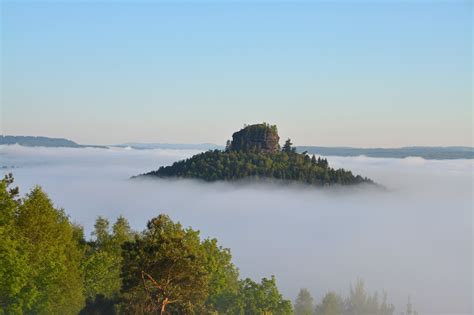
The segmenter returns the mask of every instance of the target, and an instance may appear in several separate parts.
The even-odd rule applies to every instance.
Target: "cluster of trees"
[[[232,262],[230,250],[220,247],[215,239],[201,239],[198,231],[183,227],[165,215],[160,215],[150,220],[145,230],[139,233],[132,231],[126,219],[120,216],[111,227],[107,219],[99,217],[94,227],[93,240],[86,240],[82,227],[71,223],[64,211],[56,208],[39,186],[35,188],[23,198],[19,197],[18,189],[12,187],[13,179],[10,174],[0,181],[0,314],[206,314],[289,314],[293,312],[291,302],[283,298],[278,289],[274,277],[256,282],[250,279],[240,279],[238,270]]]
[[[176,162],[170,166],[163,167],[143,175],[145,176],[195,178],[210,181],[224,180],[229,181],[250,178],[257,180],[272,180],[295,181],[318,186],[335,184],[344,185],[363,183],[373,183],[370,179],[361,177],[360,175],[354,176],[351,171],[347,171],[343,169],[334,169],[329,166],[326,159],[311,157],[305,153],[296,153],[294,148],[285,145],[282,150],[272,153],[257,151],[246,152],[229,150],[224,152],[217,150],[205,152],[184,160]]]
[[[176,162],[170,166],[161,167],[157,170],[141,175],[144,176],[194,178],[209,181],[225,180],[230,181],[248,178],[269,181],[275,180],[282,181],[294,181],[319,186],[335,184],[348,185],[363,183],[373,183],[370,179],[359,176],[355,176],[349,171],[329,167],[327,159],[316,158],[307,154],[307,152],[297,153],[289,138],[280,149],[277,127],[266,123],[248,125],[233,134],[232,141],[228,141],[224,151],[217,150],[209,151],[196,155],[188,159]]]
[[[52,202],[40,187],[36,187],[22,199],[17,188],[13,187],[13,176],[7,175],[0,183],[0,314],[201,314],[284,315],[288,314],[303,315],[394,315],[394,305],[389,303],[385,291],[380,300],[377,292],[370,296],[366,291],[363,282],[358,280],[346,299],[333,292],[326,293],[320,303],[315,304],[308,290],[301,289],[293,307],[290,301],[283,298],[273,276],[256,282],[251,279],[240,279],[238,270],[233,263],[230,250],[219,246],[216,239],[201,239],[198,231],[184,227],[162,214],[150,220],[145,230],[139,233],[132,230],[127,220],[121,216],[111,225],[106,218],[98,217],[92,233],[93,239],[86,240],[82,226],[71,223],[64,210],[55,208]],[[409,301],[406,314],[417,315]]]
[[[18,189],[10,187],[14,179],[10,176],[6,176],[0,183],[0,314],[71,314],[76,313],[82,308],[84,301],[83,291],[82,253],[80,244],[79,229],[72,225],[62,209],[55,209],[47,196],[38,187],[33,189],[23,200],[18,197]]]
[[[306,289],[301,289],[295,301],[294,310],[294,315],[392,315],[396,312],[394,305],[388,302],[387,294],[384,290],[381,301],[377,291],[372,295],[368,294],[365,288],[363,281],[359,279],[354,286],[350,286],[349,296],[345,298],[338,294],[332,291],[328,292],[324,295],[319,303],[315,304],[310,292]],[[412,303],[408,300],[406,315],[417,315],[417,312],[413,310]]]

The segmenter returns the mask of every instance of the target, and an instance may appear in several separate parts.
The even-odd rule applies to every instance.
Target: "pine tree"
[[[285,142],[285,143],[282,149],[283,152],[290,153],[292,152],[292,145],[293,145],[290,139],[288,138]]]

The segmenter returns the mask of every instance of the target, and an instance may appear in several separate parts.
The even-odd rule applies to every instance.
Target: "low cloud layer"
[[[105,215],[113,221],[120,214],[127,217],[136,230],[144,229],[147,219],[164,212],[184,224],[200,230],[203,236],[216,237],[223,246],[231,248],[235,262],[243,276],[258,278],[275,274],[283,293],[293,300],[300,287],[308,287],[317,301],[329,289],[345,294],[350,283],[359,277],[364,279],[370,291],[386,289],[390,298],[395,304],[398,312],[403,311],[409,294],[419,314],[472,314],[472,265],[473,261],[472,226],[473,160],[428,161],[418,158],[396,159],[378,159],[362,157],[329,157],[330,166],[343,167],[363,176],[367,176],[386,187],[386,192],[365,187],[320,189],[297,186],[260,185],[256,184],[239,185],[224,183],[206,183],[189,180],[129,180],[130,176],[146,172],[194,154],[199,151],[169,150],[129,150],[120,148],[108,149],[29,148],[17,146],[0,146],[0,166],[16,166],[12,169],[3,169],[4,173],[12,171],[23,193],[37,184],[41,185],[59,207],[63,207],[73,220],[82,224],[89,234],[97,215]]]

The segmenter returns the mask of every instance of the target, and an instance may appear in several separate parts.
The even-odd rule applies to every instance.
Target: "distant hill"
[[[350,185],[362,183],[374,183],[369,179],[358,175],[354,175],[349,171],[342,169],[334,169],[330,167],[326,159],[312,157],[304,153],[297,153],[289,138],[281,149],[278,142],[279,138],[276,127],[264,123],[246,126],[233,134],[232,141],[228,141],[224,151],[217,150],[209,151],[195,155],[188,159],[176,162],[169,166],[161,167],[157,170],[138,176],[140,177],[177,178],[194,178],[209,181],[235,181],[245,179],[260,181],[296,182],[318,186],[323,186],[336,184],[341,185]]]
[[[77,148],[88,147],[107,148],[106,146],[88,145],[80,145],[73,141],[67,139],[61,138],[38,137],[34,136],[5,136],[1,135],[0,138],[0,145],[11,145],[16,144],[24,146],[39,147],[62,147]]]
[[[306,151],[310,154],[314,154],[324,156],[361,156],[361,155],[378,158],[395,158],[418,157],[426,159],[440,160],[449,159],[474,159],[474,148],[470,147],[462,147],[458,146],[448,147],[420,147],[384,148],[363,148],[341,147],[300,146],[297,146],[297,151],[302,152]]]

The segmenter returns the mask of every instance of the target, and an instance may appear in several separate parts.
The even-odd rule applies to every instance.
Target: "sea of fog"
[[[216,237],[222,246],[231,248],[234,262],[239,268],[242,276],[257,279],[274,274],[282,293],[293,301],[300,288],[307,287],[318,302],[328,289],[346,295],[350,284],[362,277],[369,291],[385,289],[397,309],[397,314],[404,310],[409,295],[419,314],[471,314],[473,310],[473,255],[472,213],[473,207],[473,160],[428,161],[420,158],[386,159],[359,157],[329,157],[330,166],[341,167],[371,178],[385,186],[387,190],[378,190],[365,187],[324,189],[290,186],[247,184],[209,183],[187,180],[129,180],[130,176],[136,175],[193,155],[200,151],[170,150],[133,150],[121,148],[104,149],[88,148],[34,148],[15,146],[0,146],[0,163],[3,173],[12,172],[23,194],[36,185],[41,185],[58,207],[63,207],[73,220],[83,225],[89,235],[97,215],[107,216],[113,222],[118,215],[124,215],[135,229],[140,230],[144,228],[148,219],[161,213],[169,214],[171,218],[201,231],[202,237]]]

